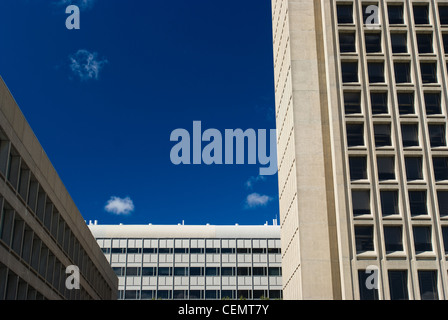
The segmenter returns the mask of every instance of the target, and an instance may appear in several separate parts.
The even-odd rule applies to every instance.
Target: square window
[[[413,6],[414,16],[414,23],[417,25],[425,25],[430,24],[429,19],[429,9],[428,5],[422,5],[418,4],[420,5],[415,5]]]
[[[368,70],[369,82],[372,83],[383,83],[385,82],[384,69],[384,63],[382,62],[369,62],[368,65]]]
[[[418,275],[420,291],[421,300],[438,300],[437,277],[437,271],[435,270],[419,270]]]
[[[355,236],[356,250],[357,254],[358,254],[370,251],[374,251],[373,229],[373,226],[355,226]]]
[[[439,10],[440,24],[443,25],[448,25],[448,6],[444,5],[439,5]]]
[[[416,253],[418,253],[432,251],[431,231],[431,227],[427,226],[414,226],[413,228],[414,240],[414,245]]]
[[[347,139],[348,147],[351,147],[364,146],[364,125],[362,124],[348,124],[346,125],[347,135]]]
[[[380,191],[381,204],[382,216],[384,217],[392,215],[398,215],[399,213],[399,195],[398,190],[384,190]]]
[[[404,24],[404,14],[403,5],[389,5],[388,8],[389,24]]]
[[[407,53],[408,53],[407,44],[407,33],[400,32],[398,33],[391,33],[391,41],[392,51],[394,54]]]
[[[406,270],[389,270],[388,273],[389,286],[390,292],[390,296],[391,300],[409,300],[408,291],[408,279]]]
[[[439,181],[443,181],[448,180],[448,157],[433,157],[433,164],[435,180],[438,182]]]
[[[444,147],[447,145],[446,142],[446,128],[445,124],[429,124],[428,127],[431,147]]]
[[[337,19],[339,24],[352,24],[353,22],[353,6],[350,4],[338,4],[337,7]]]
[[[441,93],[439,92],[425,92],[424,95],[425,104],[426,110],[426,114],[429,115],[434,115],[441,114]]]
[[[437,63],[433,62],[421,62],[420,65],[422,81],[424,84],[431,83],[436,83],[438,82],[437,77]]]
[[[378,176],[379,181],[392,180],[396,179],[395,178],[395,164],[394,157],[392,156],[380,156],[377,158]]]
[[[371,92],[370,97],[371,95],[371,104],[372,114],[376,115],[377,114],[387,114],[388,112],[388,97],[387,92]]]
[[[433,35],[430,33],[418,33],[417,36],[418,52],[421,54],[433,53]]]
[[[400,92],[402,93],[397,93],[397,97],[399,110],[400,115],[402,115],[415,114],[414,99],[414,93],[412,92]]]
[[[339,37],[340,51],[341,53],[345,53],[356,52],[356,36],[355,32],[340,32]]]
[[[367,161],[366,157],[350,157],[349,159],[350,173],[351,180],[363,180],[367,179]]]
[[[394,65],[395,76],[395,80],[397,84],[404,83],[411,83],[410,64],[409,62],[395,62]]]
[[[349,83],[358,82],[358,62],[343,62],[341,63],[342,75],[342,81],[345,83]]]
[[[382,52],[381,37],[381,33],[377,32],[373,33],[372,32],[368,33],[365,33],[365,39],[366,53],[378,53]]]
[[[344,103],[345,113],[348,114],[361,114],[361,93],[359,92],[349,92],[345,91],[344,94]]]
[[[359,287],[360,293],[360,300],[379,300],[378,289],[374,287],[373,288],[367,287],[367,283],[371,281],[371,273],[370,273],[365,270],[358,270]]]
[[[390,253],[403,251],[403,244],[402,227],[398,226],[386,226],[388,227],[384,227],[384,231],[385,245],[386,253],[388,254]]]
[[[374,129],[375,143],[376,147],[383,147],[390,146],[392,145],[391,140],[391,129],[390,124],[376,124],[374,125]]]
[[[401,126],[403,145],[403,147],[415,147],[419,146],[418,124],[402,124]]]
[[[421,180],[423,180],[423,168],[422,158],[420,157],[415,157],[411,156],[413,157],[405,157],[406,174],[407,178],[408,181]]]
[[[409,191],[408,193],[409,197],[409,201],[410,209],[411,216],[428,215],[427,208],[427,196],[426,191]]]
[[[365,215],[369,215],[371,214],[370,205],[370,190],[353,190],[352,193],[352,197],[353,215],[356,216]]]
[[[441,190],[437,191],[438,204],[439,212],[440,217],[448,217],[448,191],[439,191]]]

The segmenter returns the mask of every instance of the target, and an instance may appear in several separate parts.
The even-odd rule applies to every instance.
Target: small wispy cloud
[[[80,10],[91,9],[96,1],[97,0],[60,0],[56,2],[57,5],[64,6],[74,5],[78,6]]]
[[[98,59],[98,53],[94,52],[90,52],[84,49],[79,49],[76,53],[69,56],[70,64],[69,66],[72,72],[77,76],[83,81],[93,79],[98,80],[100,70],[109,62],[105,59]]]
[[[123,198],[112,196],[108,201],[104,209],[108,212],[118,215],[127,215],[134,211],[134,204],[132,200],[128,197]]]
[[[245,184],[246,188],[251,189],[253,188],[254,184],[260,181],[265,181],[266,179],[266,177],[261,175],[259,175],[255,177],[253,176],[248,179]]]
[[[245,206],[247,208],[253,208],[266,206],[272,199],[272,198],[266,195],[261,195],[257,193],[251,193],[253,194],[249,194],[246,199]]]

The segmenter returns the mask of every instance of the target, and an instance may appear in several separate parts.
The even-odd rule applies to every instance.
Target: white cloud
[[[98,54],[95,52],[92,53],[84,49],[80,49],[74,54],[69,57],[70,62],[70,66],[71,71],[83,81],[91,79],[98,79],[99,73],[100,71],[108,61],[104,59],[98,59]]]
[[[112,196],[108,201],[105,207],[105,211],[118,215],[127,215],[131,213],[134,209],[134,205],[132,200],[129,197],[123,198]]]
[[[97,0],[61,0],[57,2],[58,5],[65,6],[74,5],[78,6],[81,10],[87,9],[91,9],[92,8],[94,3]]]
[[[261,195],[257,193],[251,193],[253,194],[249,194],[246,199],[246,208],[253,208],[262,206],[266,206],[272,199],[272,198],[266,195]]]
[[[258,182],[261,181],[265,181],[266,179],[266,177],[261,175],[257,175],[259,176],[253,177],[253,176],[248,179],[245,184],[245,185],[248,189],[252,189],[253,185]]]

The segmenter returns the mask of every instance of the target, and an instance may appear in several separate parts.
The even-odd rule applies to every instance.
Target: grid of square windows
[[[347,162],[348,182],[351,187],[350,198],[350,212],[354,226],[352,244],[354,253],[366,260],[366,253],[375,257],[385,254],[390,259],[410,258],[412,254],[436,255],[435,245],[447,246],[448,210],[448,157],[446,125],[446,110],[448,39],[448,4],[428,1],[408,1],[391,0],[376,2],[380,10],[380,16],[387,19],[377,28],[368,28],[365,22],[370,13],[365,10],[376,1],[335,1],[337,17],[343,11],[343,21],[336,20],[337,38],[341,33],[350,34],[350,39],[344,38],[340,46],[348,49],[338,51],[341,68],[341,96],[345,121],[345,141],[347,149]],[[382,296],[392,299],[406,299],[410,298],[408,281],[412,278],[408,270],[390,270],[388,277],[389,291]],[[418,287],[420,298],[438,298],[437,272],[433,273],[418,270]],[[378,292],[368,292],[361,286],[366,277],[359,271],[360,298],[378,299]],[[403,245],[408,237],[412,248],[407,248]],[[439,226],[443,232],[434,232]],[[377,198],[379,205],[374,205]]]

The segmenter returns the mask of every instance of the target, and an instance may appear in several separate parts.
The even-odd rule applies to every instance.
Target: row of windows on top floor
[[[385,66],[383,61],[369,61],[367,64],[367,68],[368,80],[370,84],[381,84],[386,83],[385,72]],[[341,61],[341,66],[342,82],[345,84],[350,84],[359,83],[359,65],[358,61]],[[412,84],[411,61],[394,61],[394,68],[395,84]],[[437,65],[437,61],[420,61],[420,72],[423,85],[424,84],[438,84]]]
[[[390,115],[390,106],[388,92],[386,91],[376,90],[370,92],[370,107],[372,115],[377,116]],[[423,95],[426,116],[438,118],[443,115],[441,91],[432,90],[430,91],[425,91]],[[407,91],[398,91],[396,98],[399,114],[401,116],[416,116],[415,95],[414,91]],[[344,106],[345,114],[352,116],[362,115],[361,91],[351,90],[345,90],[343,94],[344,100]]]
[[[426,26],[432,24],[429,4],[421,3],[416,3],[412,5],[413,17],[413,21],[416,26]],[[387,20],[390,25],[402,25],[406,24],[405,12],[403,3],[389,3],[387,6]],[[337,3],[337,20],[338,24],[355,24],[354,13],[354,6],[350,3]],[[442,25],[448,25],[448,4],[439,4],[438,8],[440,23]],[[377,4],[370,2],[367,4],[362,4],[363,24],[367,24],[369,22],[369,18],[372,14],[368,7],[371,5],[379,5]],[[381,16],[380,11],[378,16]]]
[[[237,267],[160,267],[112,267],[117,276],[253,276],[282,276],[282,271],[281,267]]]
[[[79,242],[73,234],[68,225],[64,220],[47,194],[17,151],[6,137],[0,130],[0,177],[5,177],[8,184],[37,219],[48,233],[60,247],[70,260],[79,267],[81,273],[90,284],[92,284],[96,291],[100,286],[104,287],[108,287],[105,281],[101,276]]]
[[[102,248],[103,253],[108,254],[110,253],[115,254],[138,254],[142,253],[147,254],[188,254],[188,253],[193,254],[221,254],[233,254],[237,253],[242,254],[267,254],[265,253],[274,254],[281,254],[281,248]]]
[[[387,274],[389,287],[389,295],[391,300],[409,300],[409,286],[408,279],[409,275],[407,270],[388,270]],[[438,287],[438,270],[417,270],[418,280],[418,288],[421,300],[439,300]],[[360,300],[379,300],[379,292],[378,288],[371,288],[368,284],[372,282],[368,277],[372,274],[363,270],[358,270],[358,282],[359,286]]]
[[[408,36],[407,32],[397,31],[391,31],[390,34],[391,48],[393,54],[405,54],[409,53],[408,46]],[[339,49],[341,53],[357,53],[356,33],[355,31],[339,31]],[[435,54],[434,43],[434,37],[432,32],[417,32],[416,35],[418,54]],[[381,32],[376,32],[370,31],[364,33],[365,47],[366,54],[381,53],[383,52],[382,45],[382,36]],[[443,33],[442,38],[444,51],[448,56],[448,33]]]
[[[75,298],[75,295],[78,294],[77,290],[67,290],[65,284],[65,269],[64,265],[48,247],[12,208],[9,204],[0,197],[0,243],[4,245],[18,256],[23,264],[42,278],[50,286],[62,296],[68,299]],[[10,276],[5,275],[3,279],[0,276],[0,283]],[[15,278],[11,272],[11,277]],[[15,283],[11,281],[11,286]],[[2,271],[7,273],[6,269]],[[7,294],[9,297],[12,293]]]

